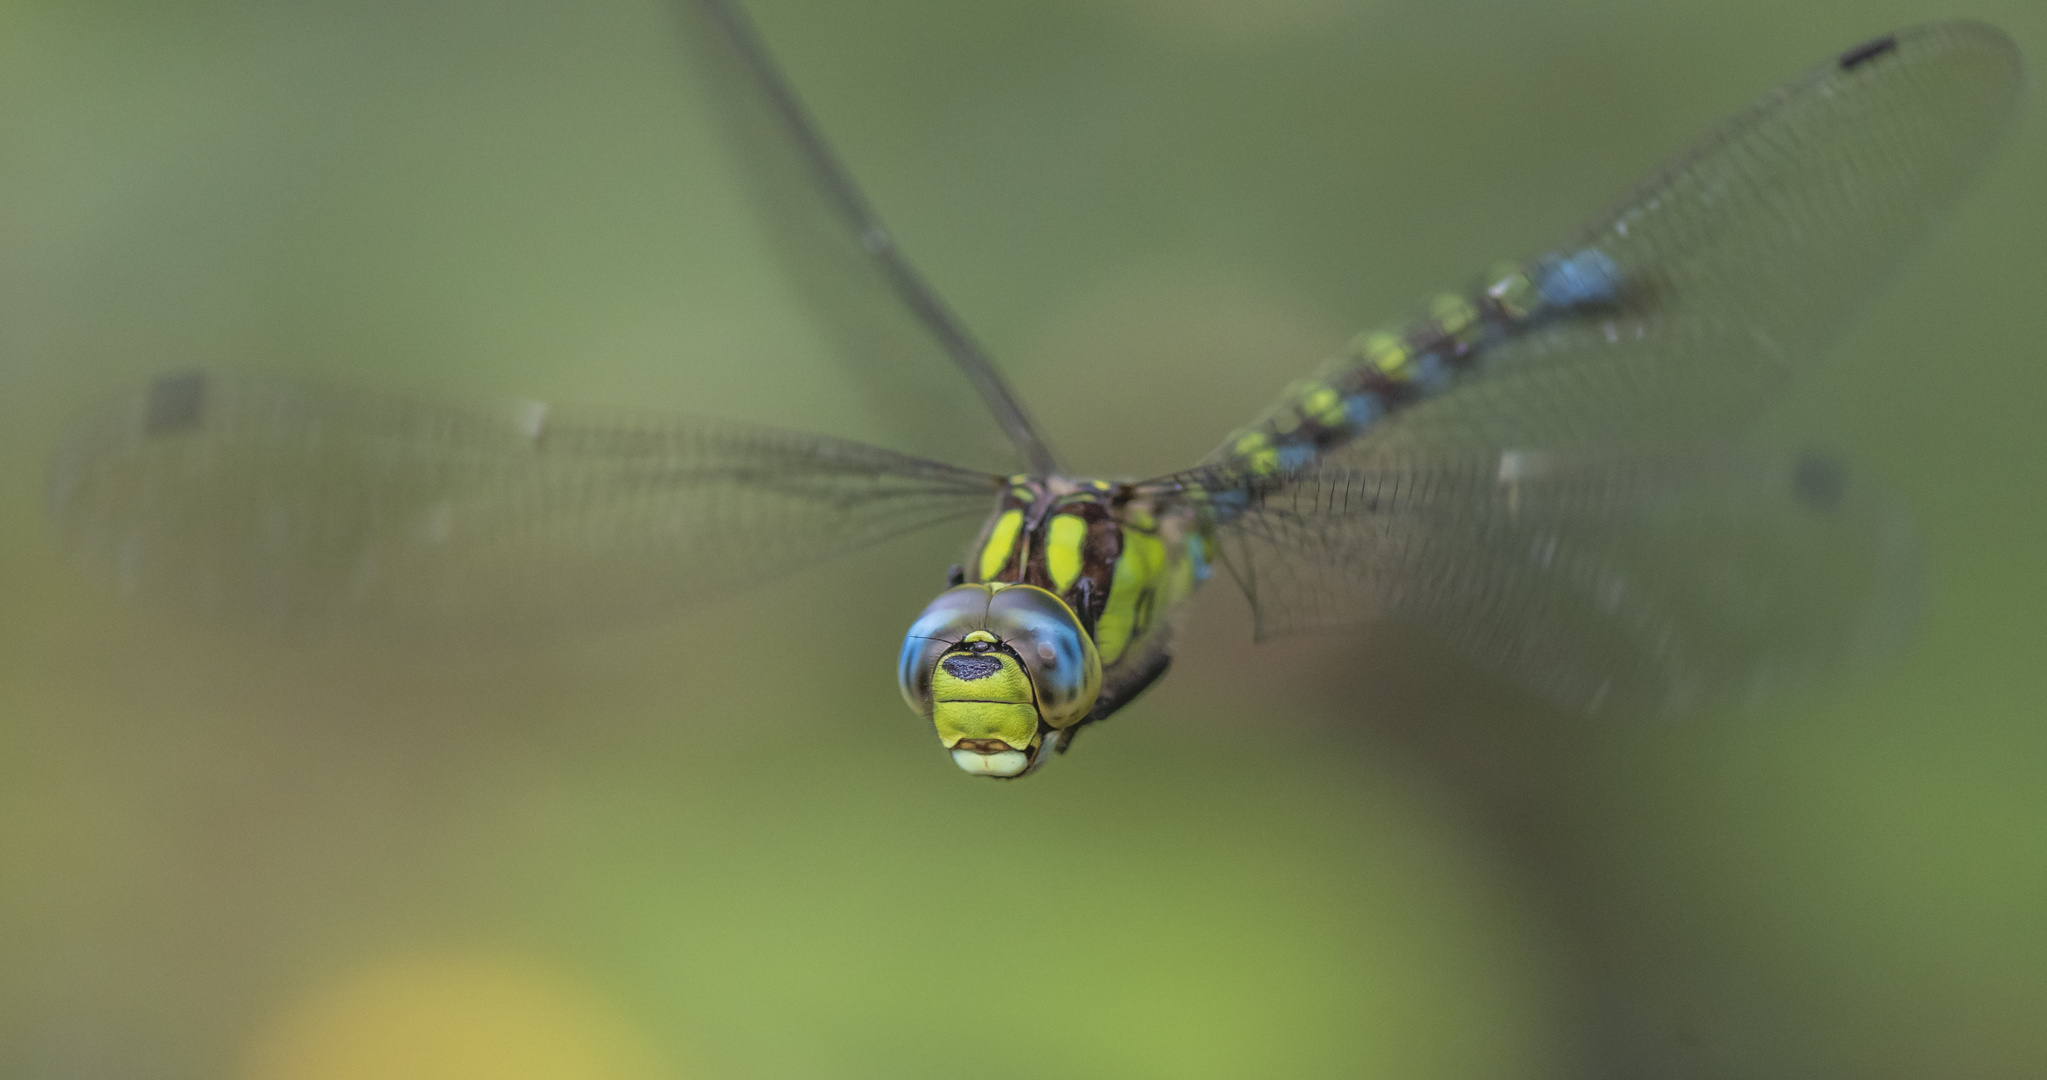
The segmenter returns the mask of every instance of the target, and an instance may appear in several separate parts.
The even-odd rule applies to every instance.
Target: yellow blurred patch
[[[1001,515],[993,527],[981,554],[978,567],[978,580],[985,581],[994,577],[1008,561],[1023,521],[1022,510],[1010,509]]]
[[[449,955],[398,958],[358,968],[312,993],[258,1037],[247,1059],[246,1080],[673,1080],[678,1074],[661,1066],[656,1050],[590,987],[544,968],[499,958]]]
[[[1077,580],[1084,565],[1082,548],[1088,534],[1088,522],[1077,514],[1061,514],[1051,520],[1046,550],[1047,566],[1052,578],[1055,593],[1064,593]]]

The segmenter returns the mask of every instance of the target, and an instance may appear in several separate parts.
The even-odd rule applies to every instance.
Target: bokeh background
[[[45,456],[80,409],[157,371],[203,364],[284,369],[425,394],[623,404],[782,424],[889,443],[778,279],[657,3],[15,0],[0,17],[0,1076],[22,1080],[679,1080],[772,1077],[2035,1077],[2047,1074],[2047,455],[2039,435],[2047,381],[2047,120],[2036,106],[1971,200],[1838,348],[1816,361],[1771,423],[1846,451],[1915,508],[1937,584],[1920,641],[1878,677],[1751,714],[1655,725],[1595,723],[1550,712],[1396,627],[1252,647],[1243,602],[1223,584],[1202,595],[1173,677],[1030,782],[999,786],[959,775],[892,689],[893,650],[965,537],[927,534],[674,619],[545,647],[404,649],[370,640],[275,642],[126,607],[71,565],[40,514]],[[1136,475],[1187,463],[1348,336],[1488,263],[1542,246],[1706,127],[1806,64],[1891,27],[1957,14],[1991,19],[2047,59],[2047,9],[2032,0],[1583,2],[757,0],[762,29],[908,248],[982,334],[1075,464]]]

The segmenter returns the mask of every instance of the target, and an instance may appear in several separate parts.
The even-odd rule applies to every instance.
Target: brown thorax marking
[[[1029,584],[1055,592],[1070,606],[1090,633],[1108,600],[1115,564],[1122,551],[1121,509],[1135,495],[1132,485],[1056,476],[1014,477],[992,522],[1011,509],[1022,511],[1023,521],[1006,561],[989,581]],[[1080,574],[1063,593],[1057,589],[1048,564],[1048,530],[1053,517],[1064,514],[1078,516],[1088,523],[1082,546]]]

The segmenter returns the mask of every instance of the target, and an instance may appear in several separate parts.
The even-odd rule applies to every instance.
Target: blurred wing
[[[1252,598],[1261,637],[1391,614],[1433,633],[1479,662],[1566,707],[1591,712],[1671,714],[1714,703],[1741,702],[1869,664],[1909,633],[1919,603],[1917,562],[1909,524],[1900,509],[1825,456],[1715,448],[1668,455],[1577,456],[1532,452],[1424,456],[1362,455],[1317,466],[1249,499],[1240,514],[1217,529],[1224,561]]]
[[[1564,447],[1631,441],[1675,442],[1744,428],[1794,367],[1823,347],[1960,194],[2013,123],[2023,84],[2021,60],[2011,40],[1993,27],[1949,22],[1909,30],[1844,53],[1777,89],[1660,170],[1605,214],[1507,280],[1534,289],[1538,315],[1481,344],[1455,391],[1418,404],[1365,436],[1389,444]]]
[[[848,442],[747,426],[660,417],[581,415],[532,403],[499,409],[438,405],[283,379],[179,374],[112,401],[81,421],[54,459],[49,484],[51,512],[67,545],[128,594],[226,621],[288,628],[354,620],[382,626],[477,632],[501,627],[551,629],[661,610],[737,588],[937,522],[984,514],[993,506],[1000,479]]]
[[[674,0],[700,61],[696,67],[787,274],[820,326],[847,357],[859,364],[858,375],[874,404],[919,451],[956,458],[994,443],[957,380],[945,373],[948,360],[991,410],[1015,455],[1036,474],[1057,472],[1057,460],[985,352],[902,253],[774,64],[737,0]]]
[[[1252,600],[1261,637],[1398,615],[1561,704],[1588,711],[1667,712],[1755,696],[1870,661],[1907,632],[1916,601],[1916,566],[1903,513],[1825,458],[1724,449],[1714,440],[1748,425],[1795,364],[1822,347],[1955,199],[2011,125],[2023,79],[2017,50],[1999,30],[1954,22],[1911,30],[1854,49],[1794,79],[1700,142],[1562,245],[1494,278],[1473,303],[1455,298],[1390,341],[1386,370],[1435,371],[1392,386],[1414,403],[1289,472],[1230,457],[1149,486],[1199,492],[1227,564]]]

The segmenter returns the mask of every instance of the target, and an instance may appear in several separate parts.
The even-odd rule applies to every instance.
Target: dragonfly
[[[962,377],[990,414],[958,438],[962,458],[981,435],[1007,444],[1012,471],[985,471],[837,438],[701,418],[554,407],[432,402],[262,372],[173,372],[114,397],[79,420],[51,458],[47,503],[66,545],[123,593],[205,617],[260,625],[569,626],[676,608],[784,576],[927,527],[981,522],[939,594],[911,623],[896,662],[900,693],[960,769],[992,779],[1027,776],[1166,673],[1190,598],[1220,570],[1249,598],[1258,640],[1385,620],[1434,637],[1556,706],[1590,714],[1661,715],[1756,701],[1871,663],[1909,632],[1919,593],[1911,526],[1897,504],[1833,456],[1759,442],[1750,429],[1802,363],[1822,350],[1958,198],[2012,125],[2023,88],[2023,62],[2008,36],[1982,23],[1950,22],[1898,31],[1828,58],[1763,96],[1556,245],[1486,272],[1350,344],[1187,469],[1139,480],[1070,474],[988,354],[894,241],[733,0],[690,0],[677,9],[737,162],[799,293],[839,349],[919,423],[963,420],[924,412],[917,389]]]

